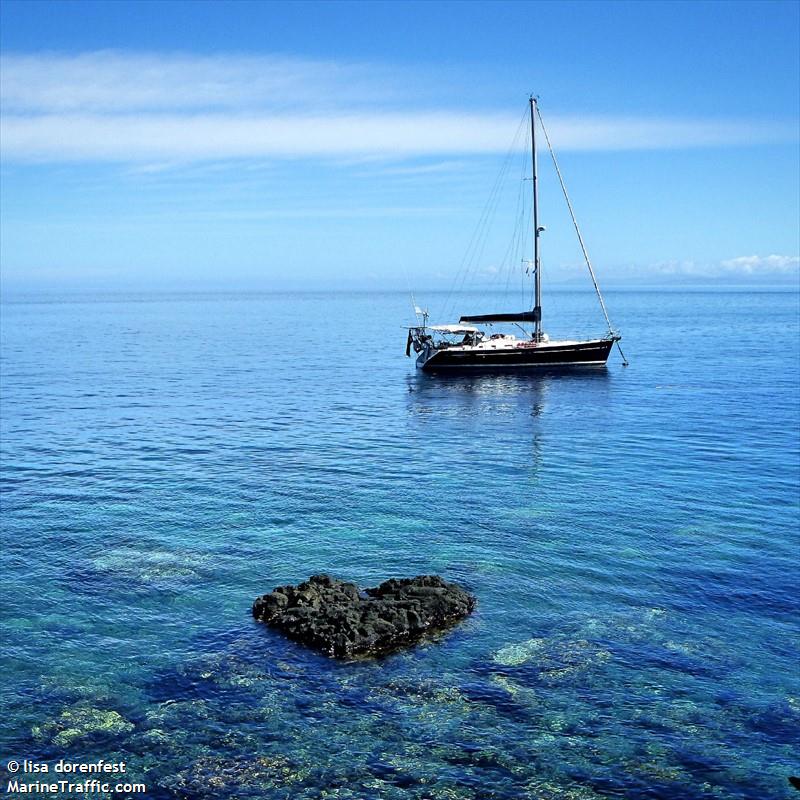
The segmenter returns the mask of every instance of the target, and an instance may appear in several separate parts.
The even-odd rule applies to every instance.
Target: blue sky
[[[798,153],[800,4],[789,2],[484,3],[24,2],[4,0],[1,7],[2,161],[0,253],[4,287],[181,288],[449,288],[460,265],[532,90],[537,93],[592,257],[603,284],[797,283],[800,215]],[[543,252],[548,278],[568,285],[580,276],[580,256],[558,189],[542,153]],[[521,175],[513,169],[498,201],[496,221],[473,265],[476,278],[489,284],[500,268],[522,271],[522,263],[501,264],[512,230]]]

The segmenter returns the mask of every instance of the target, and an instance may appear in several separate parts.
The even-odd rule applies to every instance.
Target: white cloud
[[[411,217],[418,216],[428,218],[432,216],[453,214],[454,208],[442,206],[357,206],[344,208],[331,208],[305,207],[301,209],[274,209],[262,211],[198,212],[185,216],[177,214],[172,216],[173,219],[191,221],[260,221],[274,219],[347,219]]]
[[[82,114],[4,115],[0,121],[0,140],[5,159],[29,161],[70,161],[83,160],[116,161],[164,160],[185,161],[235,158],[379,155],[383,157],[481,154],[505,151],[517,120],[494,113],[412,112],[339,113],[326,115],[294,114],[249,115],[212,113],[200,114]],[[560,150],[648,149],[734,144],[741,135],[741,128],[728,125],[669,121],[555,118],[550,122],[551,137]],[[782,136],[780,129],[750,126],[751,141],[768,141]]]
[[[429,110],[434,81],[410,80],[379,66],[271,57],[159,55],[103,52],[78,55],[4,55],[0,72],[2,107],[0,142],[5,160],[46,161],[186,162],[208,160],[295,157],[377,158],[423,156],[454,156],[506,152],[520,117],[481,110]],[[717,146],[796,140],[795,125],[770,122],[548,115],[551,137],[558,150],[654,149]],[[407,86],[425,84],[425,97],[412,97]]]
[[[378,85],[387,79],[379,68],[328,61],[230,55],[202,56],[102,51],[75,55],[5,55],[0,58],[0,94],[5,111],[15,113],[76,113],[181,110],[286,108],[346,102],[351,103],[375,102],[387,94]]]
[[[666,262],[656,265],[657,272],[666,275],[680,275],[692,277],[755,276],[782,276],[796,274],[800,269],[800,256],[773,255],[763,256],[754,255],[737,257],[716,262],[698,262],[690,260]]]
[[[465,166],[465,162],[460,160],[448,160],[430,164],[421,164],[406,166],[380,166],[380,175],[386,175],[414,177],[420,175],[448,174],[462,170]]]
[[[405,156],[441,153],[492,153],[516,126],[516,121],[496,116],[433,112],[387,113],[345,113],[323,116],[302,115],[166,114],[5,116],[1,122],[0,138],[6,156],[26,160],[194,160],[231,158],[366,155]]]
[[[724,270],[736,273],[749,274],[772,273],[781,273],[788,274],[797,271],[800,264],[800,257],[796,256],[774,255],[764,256],[744,256],[722,261],[721,266]]]

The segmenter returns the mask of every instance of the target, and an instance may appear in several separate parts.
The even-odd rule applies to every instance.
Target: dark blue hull
[[[417,360],[417,366],[426,371],[432,372],[440,370],[467,370],[484,369],[488,370],[521,369],[531,369],[543,367],[565,367],[598,366],[606,363],[615,339],[614,338],[564,344],[546,343],[535,345],[528,342],[520,343],[519,347],[491,349],[464,347],[446,348],[422,352]]]

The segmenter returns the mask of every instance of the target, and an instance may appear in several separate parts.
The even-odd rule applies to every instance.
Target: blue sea
[[[800,772],[800,604],[797,567],[800,541],[800,340],[796,291],[611,291],[607,297],[630,367],[614,352],[607,368],[570,373],[436,377],[419,374],[404,354],[409,298],[393,293],[32,294],[7,296],[2,307],[3,645],[2,767],[9,758],[126,761],[126,779],[145,782],[151,800],[220,798],[382,800],[800,799],[786,778]],[[371,586],[389,577],[436,573],[467,586],[479,599],[475,614],[448,634],[376,661],[335,662],[284,639],[250,618],[256,596],[321,571]],[[592,296],[556,291],[547,297],[544,326],[553,335],[572,333]],[[486,297],[464,295],[462,312],[487,309]]]

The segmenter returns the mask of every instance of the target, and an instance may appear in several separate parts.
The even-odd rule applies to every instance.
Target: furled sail
[[[516,313],[500,313],[484,315],[477,315],[461,316],[460,323],[494,323],[498,322],[521,323],[534,323],[541,320],[541,308],[537,306],[533,310]]]

